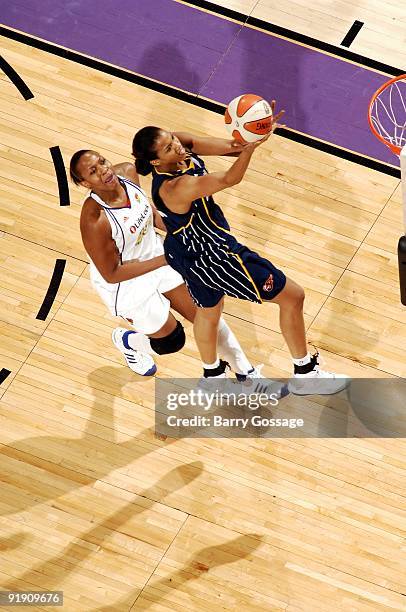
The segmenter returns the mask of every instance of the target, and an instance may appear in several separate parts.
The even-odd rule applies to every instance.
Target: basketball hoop
[[[398,256],[401,303],[406,306],[406,73],[384,83],[373,95],[369,105],[368,114],[369,125],[374,135],[381,141],[390,148],[392,152],[400,157],[401,183],[402,188],[404,235],[400,237],[398,244]]]
[[[402,149],[406,144],[406,73],[384,83],[373,95],[369,105],[368,114],[368,119],[371,130],[375,136],[391,149],[394,154],[399,155]]]

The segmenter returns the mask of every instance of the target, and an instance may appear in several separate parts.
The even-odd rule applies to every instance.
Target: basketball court
[[[406,224],[399,156],[373,134],[368,123],[368,108],[374,92],[406,71],[404,40],[406,9],[402,1],[354,0],[278,3],[273,0],[180,1],[176,0],[77,2],[16,0],[1,8],[0,135],[1,212],[0,221],[0,480],[0,591],[64,591],[63,608],[68,611],[324,611],[405,610],[404,551],[405,502],[404,385],[406,362],[405,252],[398,246]],[[284,127],[257,151],[242,184],[215,195],[235,233],[249,247],[268,258],[306,289],[305,320],[309,342],[320,350],[329,370],[347,373],[366,389],[363,409],[368,413],[381,389],[389,412],[378,416],[381,427],[371,427],[340,395],[330,402],[320,397],[303,400],[303,412],[311,420],[307,434],[263,437],[172,437],[155,430],[156,380],[132,374],[110,339],[116,324],[90,285],[87,259],[78,228],[84,192],[66,181],[70,156],[78,149],[96,149],[114,163],[129,160],[134,132],[146,125],[227,138],[223,111],[232,97],[251,92],[276,101],[286,111]],[[254,364],[264,363],[265,376],[289,378],[292,361],[279,329],[277,308],[227,299],[224,316]],[[370,122],[377,133],[399,151],[406,142],[406,81],[397,81],[375,101]],[[190,324],[185,323],[188,343],[180,353],[157,357],[158,379],[199,378],[201,365]],[[206,158],[209,170],[225,169],[233,162],[228,158]],[[48,604],[31,601],[32,609],[62,609]],[[0,592],[1,607],[15,609]],[[148,195],[151,179],[140,177]]]

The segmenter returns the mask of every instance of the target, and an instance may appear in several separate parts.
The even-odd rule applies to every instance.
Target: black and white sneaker
[[[329,395],[338,393],[350,385],[351,378],[343,374],[339,374],[330,372],[320,369],[318,360],[319,354],[317,351],[311,358],[310,363],[304,366],[295,366],[294,376],[290,380],[288,384],[289,391],[296,395]]]

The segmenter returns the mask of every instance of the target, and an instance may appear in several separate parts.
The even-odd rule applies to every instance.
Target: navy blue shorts
[[[211,245],[207,245],[206,250],[198,254],[172,248],[170,244],[166,244],[165,251],[168,263],[183,276],[191,296],[198,307],[213,307],[226,295],[235,298],[260,303],[274,299],[286,285],[286,275],[269,261],[242,245],[235,246],[231,252],[225,244],[215,248]],[[269,289],[265,290],[264,283],[271,275],[272,277]]]

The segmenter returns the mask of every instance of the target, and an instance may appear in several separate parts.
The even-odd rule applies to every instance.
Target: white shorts
[[[167,321],[170,309],[170,302],[163,294],[181,285],[184,281],[180,274],[169,266],[163,266],[153,271],[136,278],[125,281],[116,286],[105,282],[96,271],[92,270],[93,266],[91,266],[91,278],[92,284],[110,311],[113,316],[118,316],[128,320],[136,331],[149,335],[159,331]]]

